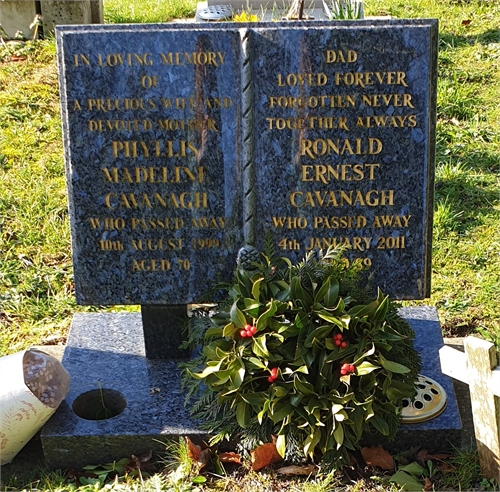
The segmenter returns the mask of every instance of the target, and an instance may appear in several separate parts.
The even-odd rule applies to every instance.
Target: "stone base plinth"
[[[138,456],[150,450],[161,453],[166,447],[161,443],[179,436],[204,437],[203,433],[189,415],[189,409],[184,406],[184,396],[180,388],[180,373],[178,362],[165,360],[149,360],[145,358],[144,339],[140,313],[75,314],[62,363],[71,375],[71,389],[65,401],[44,428],[41,436],[46,462],[52,468],[68,468],[109,462],[133,455]],[[438,350],[443,344],[439,323],[435,309],[427,307],[403,308],[402,314],[411,324],[417,335],[416,346],[422,356],[424,374],[440,383],[448,394],[447,407],[441,415],[427,422],[401,426],[395,441],[387,445],[390,449],[401,450],[420,445],[430,450],[441,450],[460,445],[461,423],[451,380],[440,372]],[[102,398],[108,410],[119,414],[111,418],[100,420],[91,420],[103,414]]]
[[[203,434],[190,418],[189,409],[184,407],[185,396],[180,390],[180,372],[177,361],[159,360],[149,360],[145,358],[144,338],[140,313],[85,313],[74,316],[62,363],[71,375],[70,391],[54,416],[42,430],[42,444],[46,461],[51,468],[68,468],[109,462],[133,455],[139,456],[151,450],[161,453],[166,449],[162,442],[181,436],[197,437]],[[105,411],[100,403],[101,390],[109,411],[122,412],[112,418],[101,420],[89,420],[101,416]],[[73,410],[76,401],[76,411],[87,418],[79,417]]]

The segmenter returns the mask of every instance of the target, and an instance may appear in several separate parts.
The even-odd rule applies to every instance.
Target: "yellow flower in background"
[[[260,20],[259,19],[257,15],[245,12],[241,12],[243,13],[237,14],[231,19],[235,22],[257,22]]]

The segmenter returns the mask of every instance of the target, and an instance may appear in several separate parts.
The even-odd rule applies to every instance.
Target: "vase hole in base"
[[[78,396],[75,400],[72,407],[73,411],[77,416],[86,420],[105,420],[115,417],[123,412],[127,406],[127,402],[123,394],[118,391],[110,389],[101,388],[86,392]]]

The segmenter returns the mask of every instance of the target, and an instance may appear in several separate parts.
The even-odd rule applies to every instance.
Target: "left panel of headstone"
[[[228,275],[234,265],[236,251],[242,245],[241,208],[238,118],[240,110],[239,33],[213,29],[177,29],[171,26],[98,27],[87,29],[67,26],[57,29],[57,35],[66,166],[77,303],[83,304],[184,304],[199,301],[209,282]]]

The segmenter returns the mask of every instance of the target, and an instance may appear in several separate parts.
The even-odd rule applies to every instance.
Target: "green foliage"
[[[130,458],[124,458],[120,460],[102,465],[88,465],[83,467],[84,470],[93,474],[96,478],[84,477],[85,476],[80,477],[80,483],[84,485],[90,485],[98,483],[99,485],[103,485],[106,480],[110,477],[123,476],[130,462]]]
[[[106,23],[148,23],[167,22],[173,19],[194,16],[196,9],[196,2],[192,0],[136,0],[132,2],[124,2],[120,0],[104,0],[104,15]]]
[[[439,480],[439,490],[453,489],[456,490],[470,490],[474,488],[475,484],[480,481],[481,472],[478,454],[477,451],[465,451],[458,449],[454,449],[454,456],[448,462],[450,470]]]
[[[358,1],[354,0],[331,0],[324,3],[328,8],[327,15],[330,20],[350,20],[359,19],[363,18],[363,14],[362,3]]]
[[[278,452],[283,456],[294,457],[301,454],[312,459],[322,455],[332,463],[345,458],[348,449],[354,449],[365,432],[376,432],[392,438],[397,428],[403,398],[413,396],[415,379],[420,365],[419,357],[413,349],[411,329],[397,314],[389,298],[380,292],[376,299],[368,299],[367,294],[356,285],[357,266],[347,268],[338,250],[330,249],[324,254],[310,253],[303,262],[293,266],[287,258],[269,258],[262,254],[253,271],[236,270],[234,283],[227,287],[228,297],[211,317],[198,317],[194,323],[204,322],[206,327],[204,345],[200,359],[188,365],[188,373],[195,381],[190,383],[193,389],[202,380],[206,388],[194,410],[197,416],[207,419],[210,429],[228,437],[237,432],[248,442],[269,441],[272,434],[276,435]],[[201,363],[203,367],[200,373],[192,368]],[[248,335],[251,326],[256,333]]]

